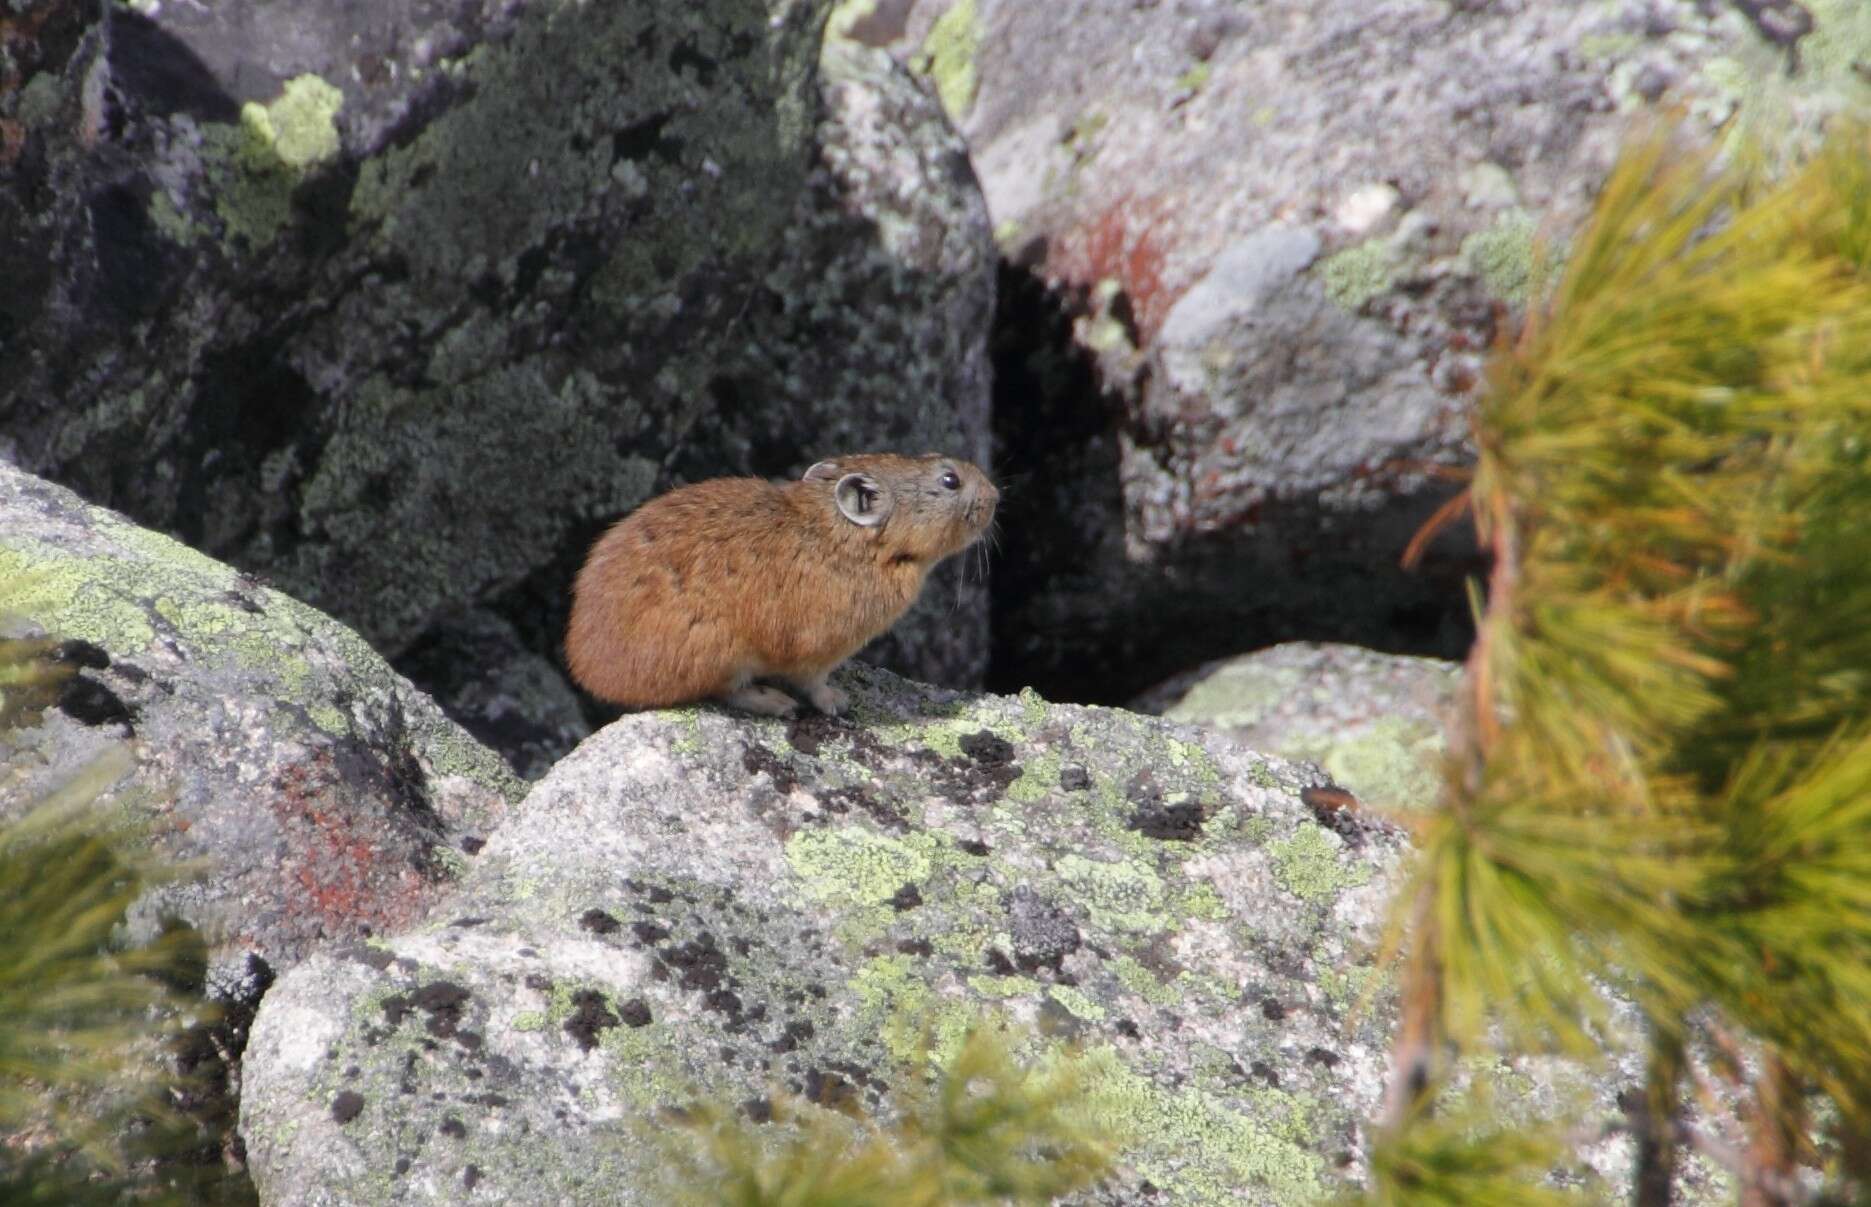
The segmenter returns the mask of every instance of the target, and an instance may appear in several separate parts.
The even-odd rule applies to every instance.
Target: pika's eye
[[[944,472],[939,481],[941,486],[948,490],[959,490],[961,486],[961,479],[952,469]]]

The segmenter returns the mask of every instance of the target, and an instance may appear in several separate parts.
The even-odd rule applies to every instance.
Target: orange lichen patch
[[[316,917],[327,934],[363,934],[398,929],[418,919],[428,899],[430,885],[415,866],[421,839],[404,832],[366,803],[351,802],[330,790],[337,777],[328,757],[290,768],[276,778],[272,809],[287,837],[289,852],[281,869],[285,896],[294,907]]]
[[[0,119],[0,169],[10,169],[18,159],[25,146],[25,128],[19,123],[9,119]]]
[[[1166,247],[1172,240],[1166,231],[1173,213],[1170,202],[1162,196],[1123,198],[1055,240],[1047,265],[1048,275],[1088,289],[1109,278],[1118,281],[1128,299],[1142,339],[1146,342],[1153,337],[1181,291],[1167,289],[1163,277]]]

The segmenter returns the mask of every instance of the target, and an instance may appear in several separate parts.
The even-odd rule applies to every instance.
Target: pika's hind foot
[[[731,707],[754,714],[784,718],[791,718],[797,713],[798,704],[793,698],[781,690],[765,686],[748,686],[731,691],[720,697],[721,702]]]

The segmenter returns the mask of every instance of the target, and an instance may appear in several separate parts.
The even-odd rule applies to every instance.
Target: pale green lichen
[[[1264,667],[1245,661],[1228,663],[1199,681],[1174,705],[1164,712],[1165,718],[1172,721],[1207,724],[1220,728],[1239,728],[1257,724],[1299,687],[1301,676],[1297,670],[1285,667]]]
[[[1360,862],[1340,862],[1342,843],[1318,825],[1309,822],[1301,824],[1290,836],[1268,846],[1267,850],[1273,862],[1275,879],[1289,892],[1304,901],[1315,902],[1329,899],[1345,889],[1367,883],[1371,875],[1370,865]]]
[[[1167,980],[1129,954],[1119,954],[1107,967],[1125,988],[1152,1004],[1161,1006],[1174,1005],[1183,998],[1182,991],[1173,979]]]
[[[1048,753],[1028,760],[1021,769],[1021,774],[1006,790],[1007,799],[1022,803],[1036,803],[1059,790],[1059,777],[1063,762],[1057,754]]]
[[[241,108],[241,123],[258,145],[268,148],[278,161],[300,173],[336,156],[341,146],[335,118],[343,104],[343,93],[314,74],[304,74],[288,81],[279,97],[265,106],[250,101]]]
[[[512,1017],[510,1025],[514,1030],[524,1032],[534,1032],[543,1031],[548,1024],[547,1015],[542,1011],[524,1011],[516,1014]]]
[[[1170,921],[1165,911],[1166,890],[1161,877],[1152,869],[1139,861],[1099,862],[1074,853],[1063,856],[1056,862],[1055,871],[1070,890],[1075,900],[1085,907],[1094,924],[1102,928],[1126,931],[1151,931],[1164,929]]]
[[[1460,254],[1470,271],[1480,278],[1497,297],[1516,304],[1524,304],[1544,288],[1546,274],[1540,263],[1536,241],[1537,225],[1532,215],[1516,207],[1502,213],[1487,227],[1471,234],[1462,242]]]
[[[1398,267],[1398,255],[1386,239],[1373,239],[1344,249],[1325,259],[1318,268],[1325,291],[1331,299],[1348,310],[1355,311],[1390,289]]]
[[[785,856],[805,895],[818,902],[832,904],[883,904],[905,886],[927,879],[933,865],[928,855],[904,842],[853,826],[834,830],[808,830],[797,833],[786,843]]]
[[[928,76],[935,82],[938,96],[951,119],[959,124],[973,103],[978,83],[976,58],[980,45],[976,0],[957,0],[931,27],[913,64],[917,71]]]
[[[175,243],[185,245],[192,243],[202,232],[189,216],[178,207],[165,189],[158,188],[153,191],[148,206],[149,216],[156,229]]]
[[[1075,1017],[1088,1022],[1103,1022],[1107,1016],[1106,1009],[1075,987],[1059,984],[1048,987],[1048,996]]]
[[[0,583],[6,584],[6,608],[48,629],[72,638],[88,641],[110,650],[143,649],[155,639],[146,609],[139,602],[126,598],[108,586],[113,566],[109,559],[73,559],[58,552],[29,545],[9,547],[0,544]]]
[[[265,105],[250,101],[243,107],[238,125],[211,123],[202,128],[202,145],[209,184],[214,191],[214,208],[229,233],[256,249],[267,246],[291,219],[293,191],[310,171],[337,155],[340,145],[335,119],[344,99],[336,88],[315,76],[305,74],[288,82],[280,97]]]
[[[1369,806],[1380,810],[1401,809],[1425,809],[1433,805],[1441,789],[1440,761],[1446,747],[1442,731],[1429,722],[1388,715],[1377,719],[1365,729],[1342,736],[1321,734],[1316,755],[1297,750],[1288,756],[1314,758],[1340,784]]]
[[[1177,896],[1176,911],[1186,918],[1219,921],[1229,916],[1229,910],[1219,892],[1211,882],[1204,880],[1197,880],[1186,885]]]
[[[1310,1203],[1322,1193],[1323,1161],[1314,1153],[1317,1137],[1296,1141],[1284,1121],[1269,1125],[1279,1114],[1250,1116],[1200,1088],[1169,1091],[1132,1072],[1113,1048],[1103,1044],[1084,1054],[1085,1110],[1092,1121],[1136,1138],[1135,1145],[1124,1153],[1126,1163],[1183,1204],[1237,1204],[1249,1189],[1265,1192],[1254,1197],[1284,1203]],[[1284,1104],[1267,1098],[1266,1104],[1277,1108]]]
[[[1207,61],[1199,61],[1176,78],[1175,90],[1193,94],[1198,93],[1204,88],[1210,78],[1211,68]]]

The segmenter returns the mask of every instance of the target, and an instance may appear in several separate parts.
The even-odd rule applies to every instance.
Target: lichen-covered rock
[[[140,916],[175,915],[203,932],[225,969],[241,969],[252,955],[283,968],[324,942],[396,930],[424,917],[522,788],[496,755],[473,740],[343,625],[254,579],[0,461],[0,637],[46,636],[69,642],[68,655],[83,670],[33,724],[0,734],[0,816],[16,816],[113,743],[128,745],[135,769],[108,794],[160,855],[199,874],[157,891]]]
[[[1004,525],[1054,534],[1011,571],[997,619],[997,682],[1052,687],[1087,698],[1121,699],[1186,664],[1290,639],[1332,639],[1453,657],[1465,646],[1469,541],[1448,539],[1412,574],[1397,566],[1410,535],[1457,486],[1434,467],[1467,461],[1465,412],[1479,386],[1481,359],[1510,314],[1542,285],[1537,243],[1561,257],[1635,113],[1681,107],[1700,130],[1762,134],[1769,154],[1790,154],[1833,112],[1871,104],[1871,6],[1852,0],[1729,3],[1706,0],[1492,1],[1318,0],[1060,0],[859,0],[845,26],[926,71],[967,135],[1003,252],[1055,293],[1027,304],[1067,308],[1077,351],[1095,363],[1110,413],[1070,374],[1020,374],[1034,344],[1011,343],[1002,371],[998,441],[1028,489],[1007,499]]]
[[[1089,1102],[1134,1136],[1121,1176],[1097,1201],[1184,1203],[1305,1202],[1358,1167],[1362,1121],[1376,1105],[1387,1050],[1385,994],[1358,1008],[1374,979],[1371,948],[1401,849],[1393,832],[1315,818],[1297,796],[1315,773],[1155,719],[1020,698],[961,696],[855,665],[840,676],[855,702],[847,720],[749,721],[706,708],[627,716],[562,760],[490,839],[453,898],[416,931],[303,963],[266,996],[247,1054],[241,1124],[256,1183],[267,1201],[312,1204],[460,1201],[468,1188],[508,1203],[659,1203],[657,1149],[644,1141],[663,1108],[706,1098],[755,1112],[775,1089],[829,1105],[881,1110],[927,1035],[949,1043],[969,1021],[994,1012],[1079,1044],[1090,1062]]]
[[[828,454],[874,448],[937,449],[987,460],[985,337],[992,301],[992,246],[977,185],[941,112],[886,55],[819,52],[827,0],[712,0],[708,3],[435,0],[311,1],[288,5],[95,4],[77,34],[52,24],[29,78],[0,82],[0,377],[0,442],[16,461],[330,610],[393,655],[465,605],[505,609],[536,654],[553,657],[570,574],[604,522],[672,483],[726,472],[789,475]],[[977,678],[985,661],[985,593],[972,585],[928,608],[888,655],[934,677]]]
[[[1448,731],[1462,674],[1461,664],[1339,645],[1288,643],[1179,674],[1133,702],[1133,708],[1179,722],[1214,728],[1245,747],[1292,760],[1313,761],[1364,804],[1383,810],[1425,810],[1437,802]]]

